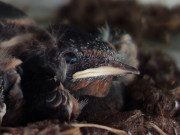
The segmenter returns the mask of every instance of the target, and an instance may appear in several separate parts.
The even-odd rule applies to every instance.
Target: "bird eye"
[[[77,57],[74,53],[70,52],[69,52],[65,54],[64,53],[64,57],[67,63],[71,64],[75,64],[73,63],[77,62]]]

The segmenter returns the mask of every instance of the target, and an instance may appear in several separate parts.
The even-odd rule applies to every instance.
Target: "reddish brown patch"
[[[77,116],[79,112],[79,105],[77,100],[69,93],[68,93],[70,98],[71,98],[72,103],[73,105],[72,114],[75,116]]]
[[[88,79],[84,79],[79,81],[78,81],[74,83],[73,84],[71,87],[72,90],[78,90],[85,87],[89,84],[89,80]]]
[[[108,92],[112,78],[112,77],[109,78],[104,80],[98,79],[94,80],[93,82],[89,84],[87,88],[84,92],[85,92],[85,94],[94,96],[101,97],[105,96]]]
[[[91,55],[104,57],[108,57],[109,55],[109,54],[102,51],[97,50],[93,49],[92,50],[84,48],[85,47],[81,47],[81,51],[85,53],[87,55]]]
[[[109,78],[105,79],[98,78],[90,81],[89,79],[84,79],[80,81],[78,81],[72,84],[70,89],[73,90],[77,90],[75,91],[82,89],[84,89],[80,92],[82,92],[82,94],[86,95],[90,95],[98,97],[102,97],[106,95],[108,92],[110,86],[111,80],[112,82],[112,77],[107,77]]]
[[[97,50],[93,49],[92,51],[92,55],[96,55],[97,54]]]
[[[110,78],[103,80],[99,78],[94,80],[90,83],[89,84],[86,88],[84,88],[82,93],[86,95],[96,96],[97,97],[101,97],[105,96],[108,92],[112,78],[111,76]]]

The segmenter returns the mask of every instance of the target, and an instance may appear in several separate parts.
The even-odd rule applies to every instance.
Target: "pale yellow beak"
[[[81,71],[77,72],[73,74],[73,79],[89,78],[92,77],[107,76],[120,76],[126,74],[135,74],[137,75],[141,73],[135,68],[124,64],[123,63],[123,67],[122,69],[122,64],[121,62],[121,66],[117,67],[116,65],[116,67],[112,66],[102,66],[95,68],[91,68]]]

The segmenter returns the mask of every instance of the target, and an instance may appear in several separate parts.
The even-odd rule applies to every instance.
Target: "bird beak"
[[[127,74],[134,74],[139,75],[140,73],[137,69],[133,67],[120,62],[112,63],[108,65],[104,66],[97,67],[95,68],[91,68],[81,71],[77,72],[73,74],[73,79],[77,79],[88,78],[92,77],[107,76],[121,76]]]

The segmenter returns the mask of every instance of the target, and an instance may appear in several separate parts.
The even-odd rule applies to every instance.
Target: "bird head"
[[[78,29],[68,25],[55,25],[50,27],[49,31],[57,38],[58,52],[58,57],[62,60],[63,59],[67,65],[67,68],[63,70],[63,74],[66,76],[64,82],[65,86],[69,89],[75,91],[80,91],[82,94],[95,96],[100,97],[105,96],[108,92],[109,87],[112,80],[114,76],[121,77],[127,74],[139,74],[139,71],[135,68],[126,64],[121,62],[123,56],[119,55],[116,50],[111,43],[102,41],[97,38],[95,38],[90,34]]]

